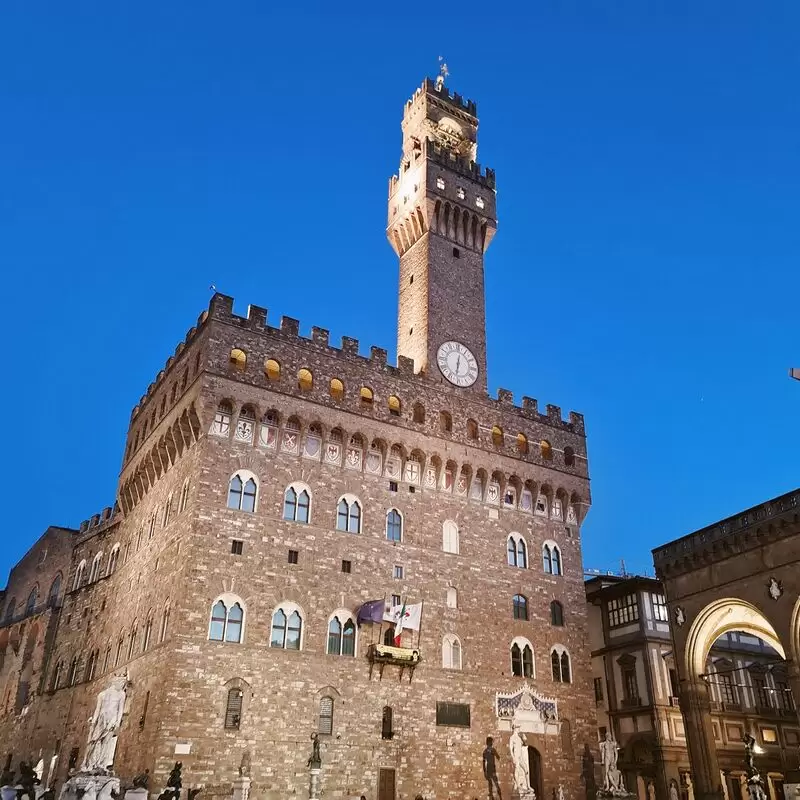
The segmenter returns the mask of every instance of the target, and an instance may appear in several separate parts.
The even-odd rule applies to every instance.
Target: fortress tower
[[[478,119],[476,104],[448,91],[443,82],[427,79],[405,106],[403,122],[403,149],[399,173],[390,179],[387,236],[400,259],[398,329],[398,354],[414,359],[416,372],[425,372],[430,378],[482,393],[487,391],[484,277],[484,254],[496,230],[495,173],[476,164]]]
[[[401,174],[391,180],[388,236],[400,258],[397,366],[387,363],[387,351],[345,336],[338,344],[319,326],[303,337],[296,319],[271,320],[264,307],[237,314],[231,297],[216,294],[132,411],[114,505],[75,529],[50,528],[13,570],[0,607],[0,752],[45,763],[45,782],[61,781],[86,752],[89,719],[99,694],[122,671],[131,680],[113,764],[124,783],[149,768],[151,793],[161,790],[175,761],[182,761],[184,787],[204,786],[200,800],[228,800],[242,760],[250,765],[254,797],[265,800],[307,797],[311,733],[320,736],[324,798],[486,797],[481,757],[487,736],[494,736],[503,797],[512,797],[509,741],[513,722],[525,735],[533,790],[544,800],[564,789],[567,800],[582,794],[582,756],[597,742],[581,554],[581,526],[591,502],[583,417],[506,391],[487,394],[483,254],[496,228],[494,176],[476,165],[476,106],[427,79],[404,108]],[[400,631],[380,616],[382,604],[421,609],[417,624]]]

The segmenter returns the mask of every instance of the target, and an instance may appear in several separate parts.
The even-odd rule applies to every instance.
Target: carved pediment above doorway
[[[518,724],[521,733],[534,733],[555,735],[559,734],[560,724],[558,716],[557,700],[541,695],[525,682],[521,688],[513,692],[496,692],[496,712],[498,720],[498,728],[502,731],[512,731],[512,722]]]

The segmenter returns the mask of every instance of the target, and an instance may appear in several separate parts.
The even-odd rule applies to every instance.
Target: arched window
[[[527,437],[522,433],[517,434],[517,449],[520,454],[528,454],[528,442]]]
[[[552,447],[550,443],[546,440],[541,440],[540,445],[540,453],[542,458],[548,461],[552,460],[553,454]]]
[[[361,387],[359,394],[362,407],[372,407],[374,399],[374,395],[371,389],[367,387]]]
[[[393,625],[389,625],[384,633],[383,638],[383,644],[387,646],[394,646],[394,630],[395,630]]]
[[[119,544],[115,544],[112,549],[110,553],[107,568],[107,575],[111,575],[115,572],[117,565],[119,556],[120,548]]]
[[[184,482],[181,491],[179,505],[179,513],[183,512],[186,508],[188,503],[189,485],[189,479],[187,478]]]
[[[162,521],[162,527],[167,527],[170,521],[172,512],[173,500],[173,495],[170,493],[165,504],[164,509]]]
[[[393,709],[389,706],[384,706],[382,712],[382,727],[381,731],[383,740],[391,740],[393,737]]]
[[[512,534],[508,538],[507,543],[508,565],[521,568],[527,568],[527,548],[524,538],[518,534]]]
[[[92,651],[89,656],[86,665],[84,675],[84,680],[87,682],[92,681],[94,678],[98,653],[97,651]]]
[[[142,652],[146,652],[149,648],[151,641],[153,622],[153,614],[152,610],[148,614],[146,620],[142,644]]]
[[[25,609],[25,614],[29,615],[33,613],[35,609],[37,601],[37,588],[35,585],[29,594]]]
[[[555,682],[567,683],[571,683],[571,668],[569,655],[565,648],[557,645],[551,650],[551,657],[552,677]]]
[[[528,602],[526,596],[517,593],[513,598],[513,615],[514,619],[523,620],[529,620],[528,609]]]
[[[234,729],[238,730],[240,728],[243,698],[243,691],[239,688],[230,688],[227,695],[224,727],[227,729]]]
[[[332,735],[333,727],[334,698],[328,696],[323,696],[320,700],[319,708],[318,727],[318,733],[321,735]]]
[[[425,419],[425,408],[421,403],[417,402],[413,404],[412,411],[412,416],[413,422],[418,423],[424,423]]]
[[[474,441],[478,439],[478,425],[476,421],[472,419],[468,419],[466,427],[467,431],[467,438]]]
[[[103,671],[104,673],[108,671],[111,665],[112,648],[110,643],[106,648],[103,666]]]
[[[332,655],[355,656],[355,650],[356,627],[351,614],[345,611],[339,611],[329,620],[328,631],[327,654]]]
[[[336,378],[332,378],[330,382],[330,396],[335,400],[341,400],[344,396],[344,385],[342,381]]]
[[[395,509],[390,509],[386,518],[386,539],[393,542],[398,542],[402,541],[402,536],[403,522],[401,514]]]
[[[233,410],[229,401],[222,401],[218,406],[212,425],[212,434],[219,436],[228,436],[230,433],[231,422]]]
[[[443,637],[442,644],[442,668],[460,670],[462,667],[462,653],[460,641],[454,634],[447,634]]]
[[[561,557],[559,547],[554,543],[545,543],[543,546],[543,569],[546,574],[561,575]]]
[[[310,518],[310,490],[303,484],[292,484],[286,489],[284,497],[283,519],[300,523],[307,524]]]
[[[245,470],[241,470],[233,475],[229,483],[229,488],[227,506],[230,509],[239,510],[251,513],[255,511],[258,486],[256,476],[252,473]]]
[[[401,412],[401,402],[399,398],[394,395],[390,395],[387,401],[390,415],[395,416],[400,416]]]
[[[504,443],[504,436],[502,428],[496,425],[492,429],[492,441],[495,447],[502,447]]]
[[[451,520],[446,520],[443,524],[443,552],[458,554],[459,552],[459,531],[455,522]]]
[[[534,667],[533,648],[530,642],[526,639],[522,637],[516,637],[512,640],[511,651],[511,656],[512,674],[517,677],[534,678]]]
[[[62,660],[59,660],[56,664],[53,674],[51,684],[51,690],[55,691],[60,688],[63,671],[64,664]]]
[[[553,600],[550,605],[551,617],[551,625],[560,627],[564,625],[563,606],[559,601]]]
[[[212,611],[209,630],[209,640],[222,641],[232,643],[240,643],[242,638],[244,618],[243,607],[240,601],[232,595],[217,600],[212,607]]]
[[[299,609],[292,604],[284,604],[275,610],[272,617],[272,622],[270,647],[292,650],[300,650],[302,641],[302,619]]]
[[[313,387],[313,376],[310,370],[303,368],[298,371],[298,386],[301,391],[310,391]]]
[[[337,508],[337,514],[336,529],[353,533],[360,533],[362,516],[360,503],[356,498],[350,495],[345,495],[339,501]]]
[[[168,602],[163,609],[162,619],[159,637],[159,642],[163,642],[166,640],[168,631],[170,614],[170,607]]]
[[[239,348],[235,348],[230,351],[229,362],[232,368],[240,372],[245,372],[247,357],[245,351]]]
[[[54,579],[51,585],[48,596],[48,606],[53,607],[57,606],[59,602],[62,582],[62,577],[60,572]]]
[[[446,604],[448,608],[458,608],[458,598],[457,589],[453,587],[448,587],[446,594]]]
[[[77,683],[78,675],[78,660],[77,656],[72,659],[70,665],[68,675],[67,686],[73,686]]]
[[[564,448],[564,460],[565,466],[574,466],[575,460],[575,456],[573,448],[568,446]]]
[[[124,632],[118,640],[117,645],[114,666],[116,667],[120,665],[122,661],[124,647],[125,635]]]
[[[450,413],[446,411],[442,411],[440,414],[440,428],[442,432],[448,433],[452,432],[452,417]]]
[[[270,381],[276,381],[280,379],[281,369],[279,362],[273,359],[266,359],[264,366],[264,370],[267,377]]]
[[[13,618],[15,613],[16,599],[17,598],[13,597],[8,601],[8,605],[6,607],[4,617],[4,622],[9,623]],[[77,574],[76,576],[76,583],[77,581]]]
[[[138,622],[134,621],[132,627],[130,636],[128,644],[127,659],[130,660],[133,658],[135,651],[135,647],[138,636]]]
[[[79,564],[75,574],[73,585],[73,591],[79,588],[83,584],[86,567],[86,560],[82,560]]]

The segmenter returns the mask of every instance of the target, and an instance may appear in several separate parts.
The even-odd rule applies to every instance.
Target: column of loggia
[[[706,682],[697,676],[687,680],[682,680],[680,688],[680,706],[683,717],[692,773],[694,796],[695,800],[722,800],[724,795],[721,783],[719,764],[717,757],[711,714],[709,688]]]

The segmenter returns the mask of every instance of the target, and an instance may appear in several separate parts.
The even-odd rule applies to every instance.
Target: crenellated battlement
[[[415,101],[425,93],[429,93],[444,102],[473,117],[477,117],[477,106],[475,102],[468,99],[464,99],[458,92],[452,92],[443,84],[441,88],[437,88],[436,81],[430,78],[425,78],[421,86],[416,90],[414,94],[406,103],[405,109],[408,111]]]
[[[417,158],[426,157],[431,161],[442,166],[492,190],[496,190],[496,182],[495,171],[465,157],[460,156],[430,138],[426,138],[422,144],[422,150],[417,153]],[[389,197],[393,196],[402,177],[402,173],[396,173],[389,177]]]
[[[118,512],[117,507],[106,507],[99,513],[95,514],[88,519],[81,522],[78,531],[79,535],[95,529],[104,526],[114,520]]]
[[[207,318],[212,320],[269,336],[285,342],[294,342],[334,358],[344,357],[355,360],[385,375],[423,384],[428,381],[425,375],[414,372],[414,360],[399,355],[397,367],[387,363],[388,354],[385,348],[374,346],[370,347],[369,355],[362,355],[359,339],[342,335],[340,348],[330,344],[329,330],[314,326],[309,337],[302,336],[300,332],[300,322],[294,318],[282,316],[278,327],[268,325],[268,313],[266,309],[252,305],[248,307],[247,316],[236,315],[233,310],[234,298],[216,293],[211,301]],[[523,418],[582,435],[585,433],[583,415],[570,410],[567,420],[563,419],[561,407],[547,403],[545,413],[540,412],[537,400],[526,396],[522,397],[522,405],[515,405],[513,392],[499,388],[496,399],[487,396],[486,400],[499,408],[519,413]]]

